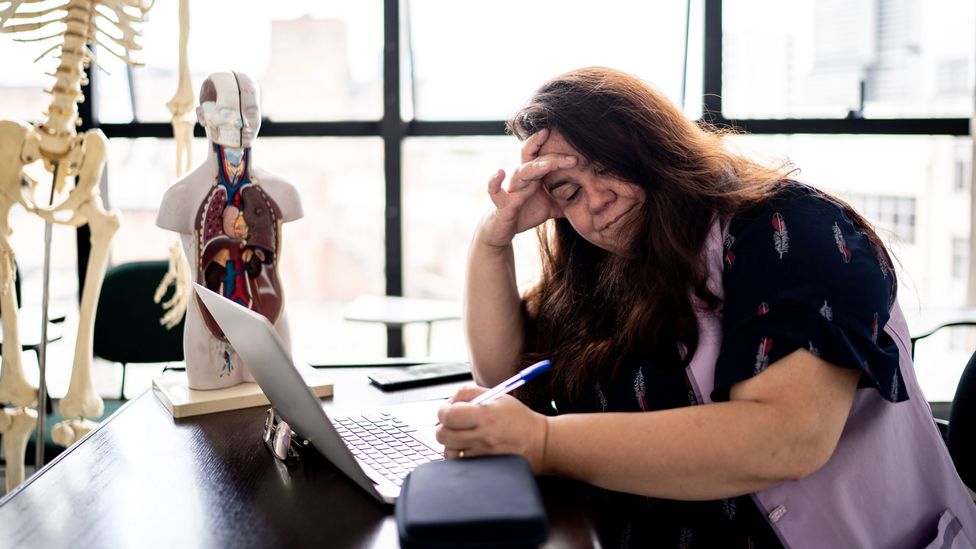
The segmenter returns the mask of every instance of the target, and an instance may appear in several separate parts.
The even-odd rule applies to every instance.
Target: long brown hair
[[[690,291],[710,307],[718,310],[721,301],[706,287],[708,274],[701,252],[713,219],[730,217],[744,208],[760,204],[776,195],[792,172],[790,166],[767,167],[729,151],[724,142],[726,132],[691,121],[659,91],[637,78],[610,68],[590,67],[563,74],[542,85],[506,125],[521,140],[545,128],[556,130],[584,157],[622,179],[642,186],[646,197],[640,214],[632,224],[629,254],[614,255],[599,248],[579,236],[565,219],[551,220],[537,228],[541,248],[542,270],[540,282],[526,293],[523,301],[526,330],[524,361],[551,358],[554,365],[549,388],[533,394],[557,392],[579,397],[596,383],[612,381],[626,356],[672,357],[663,363],[687,365],[698,342],[698,329]],[[866,229],[878,246],[881,242],[851,207],[845,207]],[[678,356],[678,344],[690,352]]]

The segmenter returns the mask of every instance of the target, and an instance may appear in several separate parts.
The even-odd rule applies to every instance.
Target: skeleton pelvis
[[[31,128],[19,122],[7,120],[0,120],[0,194],[0,198],[10,204],[20,201],[21,186],[29,186],[33,183],[23,174],[23,166],[37,159],[37,156],[24,157],[24,153],[30,138]],[[34,148],[36,152],[36,143]]]

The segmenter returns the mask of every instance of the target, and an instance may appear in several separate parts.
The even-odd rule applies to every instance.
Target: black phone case
[[[469,369],[468,371],[451,372],[446,373],[442,372],[437,372],[421,375],[407,379],[401,379],[391,380],[383,377],[383,372],[370,373],[368,377],[371,383],[384,391],[392,391],[434,385],[442,383],[472,379],[472,375]]]

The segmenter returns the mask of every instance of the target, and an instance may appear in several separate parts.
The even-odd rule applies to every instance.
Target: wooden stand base
[[[187,380],[185,372],[170,372],[153,379],[152,388],[154,394],[170,413],[174,419],[260,406],[266,406],[270,403],[257,383],[249,382],[222,389],[208,390],[195,390],[187,387]],[[324,373],[307,366],[300,366],[299,370],[309,387],[319,397],[330,397],[333,393],[333,383]]]

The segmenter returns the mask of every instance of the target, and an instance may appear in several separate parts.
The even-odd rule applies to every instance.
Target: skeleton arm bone
[[[189,301],[189,291],[190,276],[188,266],[178,242],[170,247],[169,267],[166,274],[155,291],[153,299],[155,303],[160,303],[170,285],[174,285],[174,294],[170,299],[162,303],[162,307],[167,311],[160,320],[160,324],[170,329],[176,326],[184,317]]]
[[[179,41],[179,66],[178,85],[176,93],[166,104],[174,118],[193,111],[194,105],[194,97],[190,72],[188,66],[187,56],[189,32],[189,11],[188,0],[180,0],[179,9],[180,30]]]
[[[178,178],[192,166],[192,134],[194,123],[194,119],[189,119],[186,115],[194,110],[194,97],[190,72],[188,66],[189,10],[189,0],[180,0],[179,7],[180,34],[179,39],[179,78],[176,92],[166,105],[171,114],[171,123],[176,144],[176,172]]]

